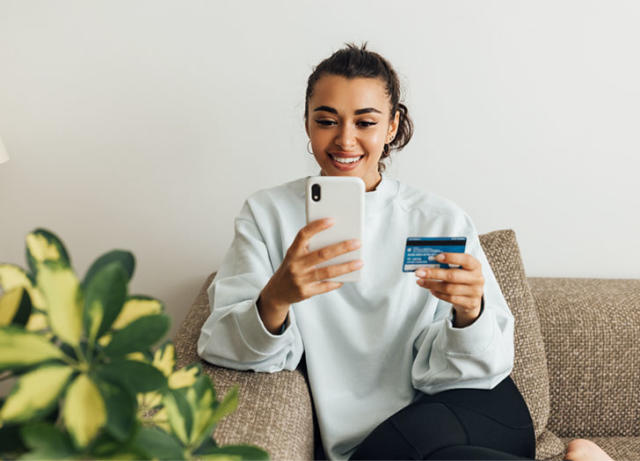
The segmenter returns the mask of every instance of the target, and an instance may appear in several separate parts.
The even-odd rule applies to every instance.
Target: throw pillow
[[[564,444],[553,434],[546,429],[550,412],[549,379],[543,338],[534,299],[529,288],[514,231],[509,229],[490,232],[479,236],[482,247],[515,320],[515,351],[514,368],[511,376],[524,398],[532,417],[537,442],[536,453],[538,459],[550,458],[564,452]]]

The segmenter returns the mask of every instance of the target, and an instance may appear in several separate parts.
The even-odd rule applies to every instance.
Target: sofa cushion
[[[551,457],[564,452],[564,446],[557,437],[546,429],[550,412],[549,379],[543,338],[534,299],[529,289],[514,230],[499,230],[479,236],[482,247],[515,320],[515,351],[514,368],[511,376],[522,394],[532,416],[537,443],[536,450],[539,460]]]
[[[547,352],[551,411],[548,426],[557,436],[586,438],[613,436],[640,437],[640,325],[640,279],[566,278],[528,278],[535,301]]]

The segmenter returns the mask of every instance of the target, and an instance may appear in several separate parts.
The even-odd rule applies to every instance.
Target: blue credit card
[[[408,237],[406,243],[403,267],[403,272],[412,272],[422,267],[443,268],[447,269],[460,267],[461,266],[440,263],[434,259],[436,255],[443,252],[448,253],[464,253],[466,244],[466,237]]]

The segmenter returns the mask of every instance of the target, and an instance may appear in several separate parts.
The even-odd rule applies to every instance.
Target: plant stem
[[[90,338],[88,346],[87,358],[87,362],[90,364],[93,358],[93,340],[92,342]]]
[[[66,364],[72,367],[76,368],[79,362],[75,361],[74,361],[66,355],[64,355],[62,359]]]
[[[88,364],[89,363],[83,352],[79,345],[77,345],[73,347],[76,354],[80,360],[78,361],[84,362]]]
[[[14,375],[11,370],[6,370],[5,372],[1,373],[0,374],[0,381],[2,381],[10,378],[14,376]]]

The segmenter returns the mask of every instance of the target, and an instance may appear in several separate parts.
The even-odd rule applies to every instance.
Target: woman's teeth
[[[348,164],[358,162],[362,157],[363,156],[357,157],[343,158],[334,156],[331,157],[336,161],[340,163]]]

